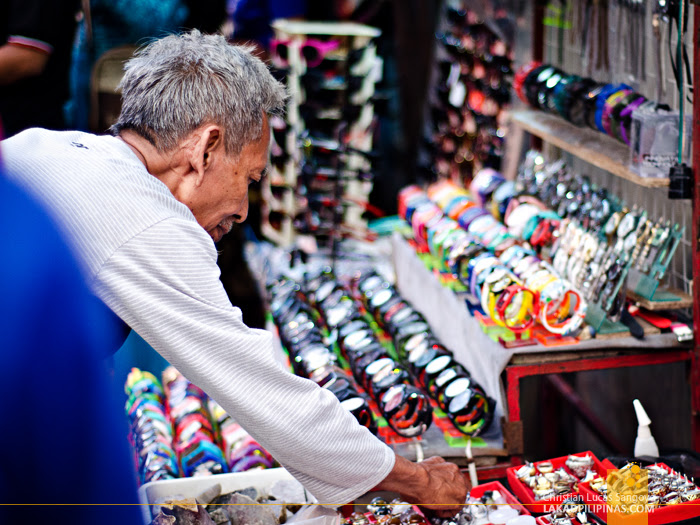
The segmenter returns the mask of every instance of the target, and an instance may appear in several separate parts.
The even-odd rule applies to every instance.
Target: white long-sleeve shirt
[[[394,464],[394,453],[342,408],[333,394],[285,370],[273,357],[271,333],[244,326],[239,309],[232,306],[220,281],[215,244],[187,207],[175,199],[166,186],[150,173],[126,144],[114,137],[31,129],[0,143],[0,150],[8,175],[32,194],[47,210],[63,230],[82,266],[91,289],[119,316],[168,361],[213,398],[323,503],[340,504],[350,501],[374,487],[389,474]],[[41,242],[41,232],[27,231]]]

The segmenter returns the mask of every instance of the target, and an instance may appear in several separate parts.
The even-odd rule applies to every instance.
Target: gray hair
[[[274,79],[265,64],[251,53],[253,47],[229,45],[222,35],[204,35],[195,30],[180,35],[171,35],[155,41],[139,51],[125,64],[125,74],[120,83],[122,91],[122,109],[118,120],[109,130],[114,134],[130,129],[147,139],[161,152],[172,151],[199,126],[210,122],[224,127],[224,143],[227,154],[239,155],[245,145],[261,138],[263,115],[281,114],[286,98],[285,87]]]

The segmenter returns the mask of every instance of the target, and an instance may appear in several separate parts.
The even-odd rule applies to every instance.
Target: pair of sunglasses
[[[328,53],[339,48],[340,42],[336,40],[325,41],[313,39],[307,39],[300,47],[300,52],[306,63],[307,67],[316,67],[320,65]],[[289,53],[291,40],[283,40],[273,39],[270,44],[271,51],[272,55],[278,58],[280,63],[284,66],[289,65]]]

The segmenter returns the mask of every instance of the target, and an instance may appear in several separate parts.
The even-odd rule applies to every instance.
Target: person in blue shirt
[[[137,500],[134,460],[129,450],[123,409],[117,402],[117,389],[107,372],[105,357],[116,349],[119,342],[113,316],[101,301],[89,293],[73,257],[51,220],[24,192],[4,177],[0,160],[0,241],[3,247],[0,268],[0,396],[3,408],[0,442],[0,524],[40,522],[77,525],[108,524],[120,525],[142,523]]]

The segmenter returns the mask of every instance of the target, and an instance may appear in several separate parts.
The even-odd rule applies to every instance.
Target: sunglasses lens
[[[287,62],[289,53],[288,52],[288,48],[287,44],[279,43],[276,50],[278,56],[285,62]]]
[[[301,47],[301,52],[308,66],[314,67],[320,63],[322,59],[320,52],[315,46],[305,45]]]

